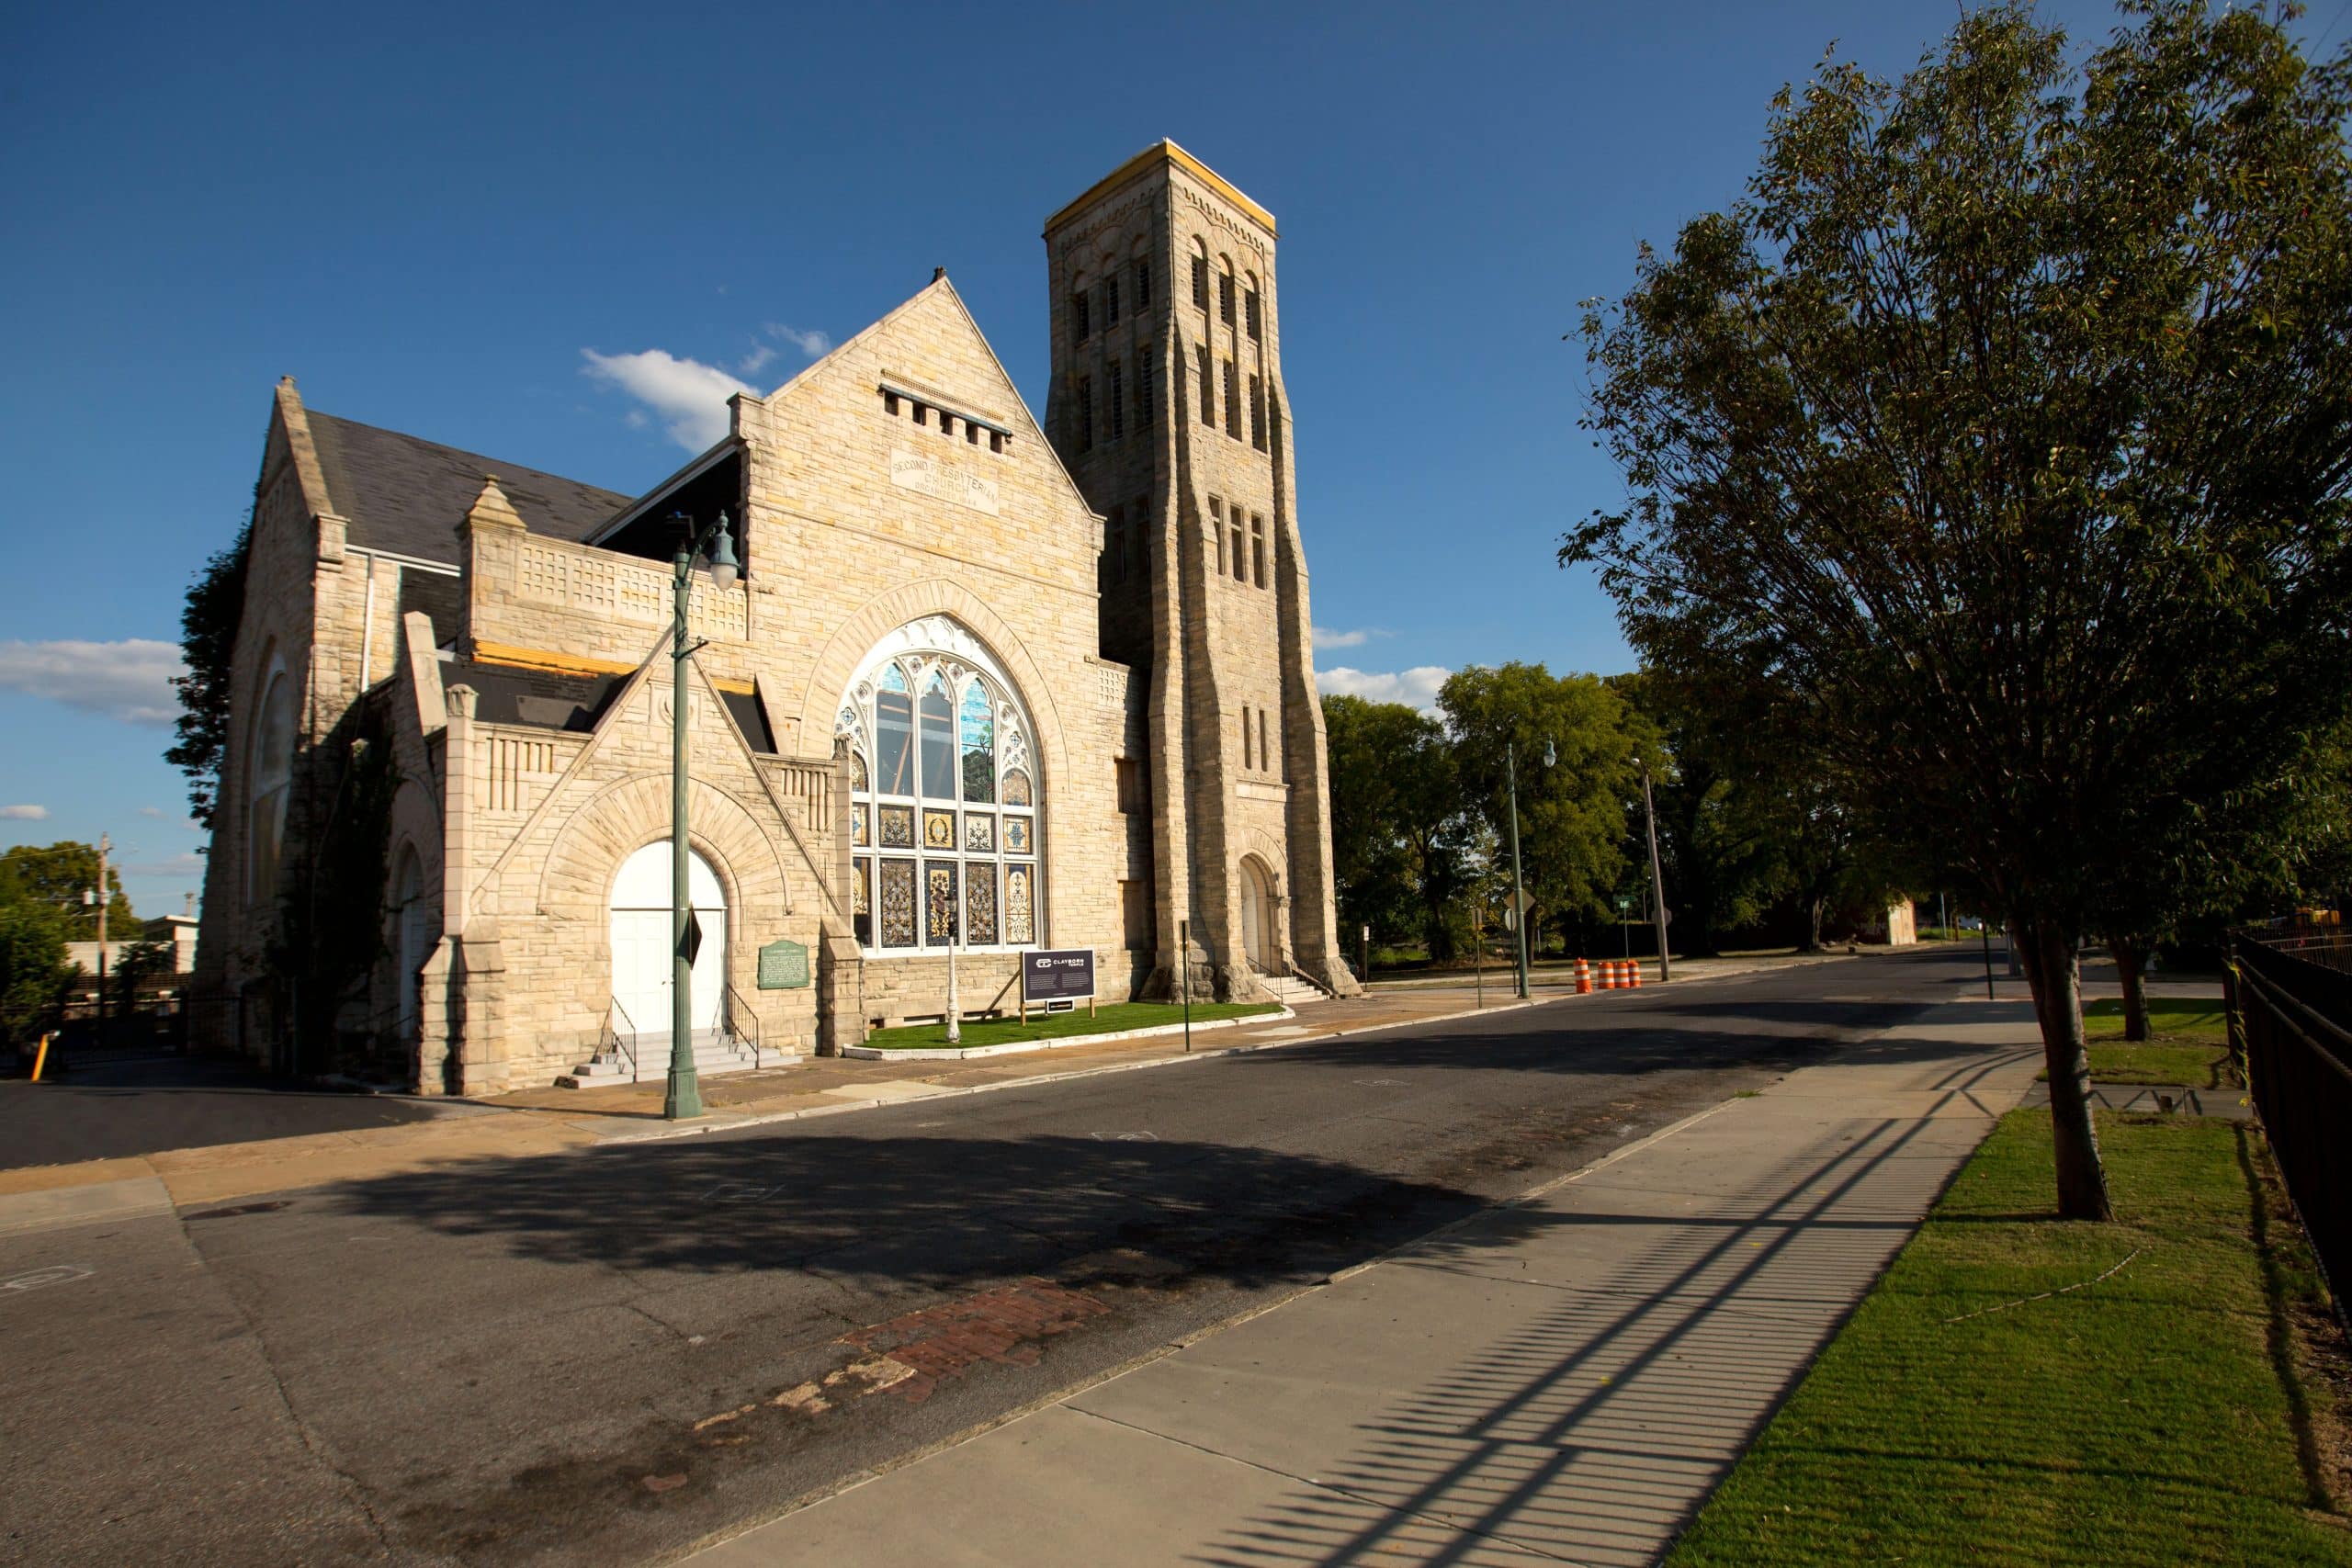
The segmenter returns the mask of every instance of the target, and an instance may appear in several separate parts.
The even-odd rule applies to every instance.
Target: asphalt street
[[[473,1164],[152,1218],[0,1238],[0,1336],[7,1364],[0,1460],[10,1478],[0,1558],[51,1563],[654,1562],[1271,1303],[1317,1280],[1952,996],[1970,961],[1926,952],[1622,993],[1381,1034],[697,1137]]]

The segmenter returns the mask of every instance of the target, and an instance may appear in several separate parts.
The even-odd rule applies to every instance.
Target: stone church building
[[[216,1043],[291,1062],[288,980],[270,954],[291,900],[368,897],[315,875],[328,834],[351,829],[356,758],[391,759],[381,897],[383,954],[341,1004],[337,1025],[426,1092],[500,1092],[576,1072],[659,1077],[670,1055],[673,558],[683,532],[726,516],[741,575],[724,588],[696,563],[687,690],[696,1040],[715,1065],[854,1045],[872,1028],[943,1015],[951,942],[966,1012],[1011,1011],[1024,950],[1092,949],[1103,999],[1172,996],[1186,967],[1196,998],[1352,992],[1335,928],[1325,740],[1314,681],[1270,213],[1170,141],[1129,160],[1046,222],[1052,378],[1045,423],[1037,423],[945,275],[765,397],[734,397],[726,437],[638,498],[311,411],[289,379],[278,386],[260,472],[195,980],[198,1024]],[[808,949],[808,984],[761,987],[759,950],[787,939]]]

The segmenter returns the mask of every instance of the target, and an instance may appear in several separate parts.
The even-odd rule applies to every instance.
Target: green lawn
[[[2352,1563],[2352,1536],[2304,1469],[2298,1444],[2306,1393],[2290,1387],[2272,1358],[2285,1333],[2286,1298],[2317,1292],[2299,1234],[2275,1201],[2260,1210],[2248,1169],[2259,1134],[2219,1120],[2099,1118],[2119,1222],[2102,1225],[2050,1220],[2052,1183],[2048,1112],[2030,1110],[2007,1116],[1674,1550],[1671,1565],[2060,1563]],[[2095,1278],[2137,1248],[2140,1256],[2103,1283],[1956,1323],[1948,1320]]]
[[[1014,1019],[968,1021],[962,1023],[960,1045],[965,1048],[1110,1032],[1182,1023],[1186,1013],[1180,1004],[1127,1003],[1101,1005],[1091,1018],[1082,1006],[1070,1012],[1046,1015],[1033,1012],[1026,1025]],[[864,1043],[881,1049],[946,1049],[944,1023],[930,1023],[873,1032]],[[1276,1005],[1195,1003],[1190,1010],[1193,1023],[1279,1011]]]
[[[2128,1043],[2120,1039],[2123,1026],[2120,1001],[2109,998],[2086,1003],[2083,1013],[2093,1081],[2212,1088],[2236,1081],[2226,1045],[2226,1018],[2219,1001],[2180,998],[2149,998],[2150,1042]]]

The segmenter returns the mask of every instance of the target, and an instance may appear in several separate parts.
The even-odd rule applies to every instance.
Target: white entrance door
[[[1272,931],[1271,887],[1255,860],[1245,859],[1242,863],[1241,910],[1243,948],[1250,961],[1261,973],[1274,973],[1272,951]]]
[[[623,1016],[614,1020],[616,1029],[639,1034],[642,1045],[666,1048],[672,1024],[673,953],[671,898],[672,847],[666,840],[644,846],[625,862],[616,880],[611,901],[613,997]],[[702,931],[702,942],[691,975],[692,1027],[697,1032],[717,1027],[723,1008],[727,944],[727,907],[718,878],[699,854],[689,852],[689,899]]]

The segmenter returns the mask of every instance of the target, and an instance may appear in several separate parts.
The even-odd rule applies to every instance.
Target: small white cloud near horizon
[[[1438,693],[1452,671],[1442,666],[1422,666],[1392,672],[1365,671],[1343,666],[1316,671],[1317,689],[1323,694],[1352,695],[1374,702],[1404,703],[1426,713],[1436,713]]]
[[[1311,628],[1311,645],[1317,650],[1353,648],[1362,646],[1373,638],[1392,635],[1385,629],[1374,627],[1342,630],[1317,626]]]
[[[49,809],[44,806],[34,804],[12,804],[0,807],[0,819],[33,821],[45,820],[50,817]]]
[[[68,705],[133,724],[169,725],[182,711],[171,681],[187,671],[178,644],[158,640],[132,638],[106,642],[68,639],[41,642],[0,641],[0,688],[47,697]]]
[[[610,355],[584,347],[582,373],[639,400],[661,420],[669,437],[688,451],[698,453],[725,436],[729,428],[727,400],[737,393],[757,393],[752,386],[719,367],[656,349]]]

